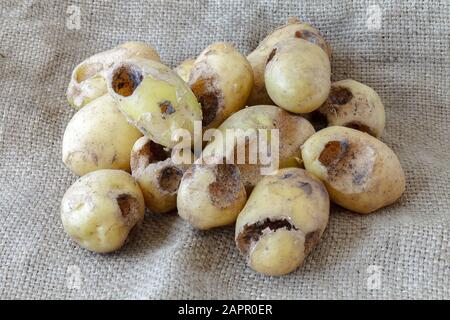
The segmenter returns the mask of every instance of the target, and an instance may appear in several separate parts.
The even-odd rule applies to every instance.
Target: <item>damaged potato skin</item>
[[[301,165],[301,154],[300,147],[315,131],[310,122],[301,116],[289,113],[278,107],[269,105],[256,106],[248,107],[237,112],[224,121],[218,129],[221,130],[225,137],[227,129],[240,129],[244,131],[248,129],[279,129],[279,168],[292,167],[297,167]],[[260,173],[261,163],[257,164],[237,164],[240,170],[242,180],[246,188],[248,195],[253,188],[262,178]],[[227,157],[225,145],[226,145],[226,139],[224,139],[222,148],[219,144],[221,141],[213,141],[208,144],[203,151],[202,156],[207,158],[213,155],[219,159]],[[215,154],[216,150],[223,150],[223,153]],[[234,151],[236,156],[236,141]]]
[[[248,265],[256,271],[263,274],[276,276],[288,274],[300,266],[306,257],[318,243],[328,223],[330,203],[328,194],[322,182],[301,168],[285,168],[278,171],[275,175],[265,176],[256,186],[243,209],[237,218],[235,230],[235,241],[240,252],[246,257]]]
[[[366,132],[378,138],[382,136],[385,125],[385,111],[384,106],[378,94],[370,87],[357,81],[351,79],[347,79],[332,83],[330,92],[328,97],[324,104],[315,112],[320,114],[319,117],[324,119],[327,126],[344,126]]]
[[[107,76],[108,93],[117,101],[119,108],[129,121],[153,141],[166,147],[171,148],[177,144],[176,140],[172,139],[172,134],[178,129],[184,129],[193,134],[194,122],[203,118],[201,108],[195,96],[185,82],[172,70],[166,66],[152,60],[147,59],[135,58],[118,63],[110,70]]]
[[[363,214],[370,213],[395,202],[401,196],[405,189],[405,176],[399,160],[394,152],[384,143],[366,133],[350,128],[338,126],[332,126],[319,131],[308,139],[302,147],[302,157],[306,169],[324,182],[333,201],[343,207],[352,211]]]
[[[239,170],[234,164],[218,164],[214,165],[198,164],[193,164],[185,173],[181,181],[178,192],[177,201],[178,214],[185,220],[187,220],[194,228],[204,230],[227,225],[234,223],[238,214],[245,204],[247,198],[245,188],[241,181]]]
[[[154,48],[142,42],[130,41],[122,44],[112,49],[98,53],[85,60],[74,68],[67,91],[67,98],[70,105],[77,110],[78,110],[95,99],[107,93],[107,88],[105,78],[106,72],[116,63],[129,58],[138,57],[154,60],[160,62],[160,57]]]
[[[135,127],[128,123],[124,115],[120,112],[116,103],[108,94],[96,99],[77,112],[72,118],[66,128],[63,139],[62,148],[62,159],[65,165],[74,173],[79,176],[101,169],[120,169],[130,172],[130,152],[134,144],[142,135]]]
[[[143,196],[137,184],[129,174],[120,170],[105,169],[92,172],[78,179],[64,194],[61,205],[61,218],[64,229],[80,246],[91,251],[102,253],[112,252],[123,246],[132,228],[143,220],[145,208]]]
[[[170,151],[164,149],[164,147],[153,142],[145,136],[136,141],[131,153],[131,168],[133,177],[135,178],[144,196],[146,207],[154,213],[164,213],[172,211],[176,209],[177,195],[178,188],[182,177],[184,173],[189,166],[184,164],[175,164],[172,160]]]
[[[306,113],[311,112],[318,108],[324,103],[328,96],[331,84],[331,70],[330,61],[325,52],[316,45],[302,39],[293,38],[284,40],[275,45],[271,55],[267,63],[265,71],[265,81],[266,89],[270,97],[277,105],[286,110],[295,113]]]
[[[189,59],[185,60],[176,67],[175,66],[174,70],[186,83],[189,81],[190,74],[195,62],[195,59]]]
[[[254,75],[254,85],[247,103],[250,106],[255,105],[274,104],[266,90],[264,75],[267,61],[275,45],[280,41],[291,38],[298,38],[303,39],[317,45],[324,50],[329,57],[331,57],[331,48],[324,38],[320,35],[319,31],[310,25],[295,18],[291,18],[286,25],[281,26],[275,30],[265,38],[261,42],[258,47],[247,56],[247,58],[252,67]]]
[[[226,43],[216,43],[207,47],[199,56],[196,60],[191,71],[188,83],[202,106],[203,116],[203,128],[205,129],[218,127],[223,121],[233,113],[243,108],[245,105],[253,85],[253,73],[250,65],[245,56],[238,52],[232,44]]]

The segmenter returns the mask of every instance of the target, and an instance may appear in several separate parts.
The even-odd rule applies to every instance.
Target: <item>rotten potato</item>
[[[228,43],[216,43],[207,47],[199,56],[196,60],[191,70],[188,84],[201,104],[203,113],[203,119],[202,124],[205,129],[210,128],[215,128],[221,124],[228,116],[244,107],[253,85],[253,74],[251,66],[245,57],[235,49],[233,45]]]
[[[76,175],[81,176],[90,172],[101,169],[120,169],[130,172],[130,153],[133,145],[142,135],[135,127],[128,123],[124,115],[120,112],[116,103],[109,95],[105,95],[91,102],[75,114],[70,121],[64,133],[62,148],[62,158],[65,165]]]
[[[202,121],[202,110],[195,96],[187,85],[173,70],[162,64],[149,59],[136,58],[119,62],[110,70],[107,76],[108,93],[118,102],[119,108],[130,122],[153,141],[166,147],[171,148],[178,143],[172,136],[178,129],[183,129],[192,134],[194,127],[194,121]]]
[[[286,168],[280,170],[274,175],[266,176],[258,183],[237,219],[235,229],[235,239],[237,247],[246,258],[249,266],[258,272],[268,275],[282,275],[290,273],[300,266],[308,254],[312,251],[319,241],[328,223],[330,203],[328,193],[322,182],[301,168]]]
[[[185,60],[176,67],[174,69],[175,72],[186,82],[190,81],[189,80],[190,74],[195,62],[195,59],[188,59],[186,60]]]
[[[114,251],[122,247],[132,229],[143,220],[145,208],[143,196],[137,184],[129,174],[120,170],[104,169],[92,172],[78,179],[66,192],[63,197],[61,207],[61,218],[64,229],[81,247],[95,252],[104,253]]]
[[[366,132],[378,138],[383,134],[385,123],[385,113],[384,106],[378,94],[370,87],[357,81],[351,79],[347,79],[332,83],[330,92],[328,97],[324,104],[311,115],[313,123],[322,128],[328,126],[344,126]]]
[[[107,88],[105,80],[105,75],[108,69],[116,63],[129,58],[138,57],[154,60],[160,62],[160,57],[154,48],[142,42],[130,41],[122,44],[115,48],[96,54],[85,60],[74,68],[67,91],[67,98],[70,105],[77,110],[81,109],[84,106],[95,99],[107,93]]]
[[[200,164],[193,164],[185,173],[182,178],[178,191],[177,202],[178,214],[195,228],[204,230],[231,224],[235,222],[237,216],[245,204],[247,198],[245,189],[242,183],[238,167],[232,164],[216,164],[212,165]]]
[[[171,152],[160,145],[155,143],[145,136],[136,141],[131,153],[131,166],[132,174],[141,188],[145,201],[146,207],[155,213],[165,213],[176,209],[177,195],[178,188],[182,177],[189,165],[183,164],[175,164],[171,157]]]
[[[306,113],[311,112],[318,108],[324,103],[328,96],[331,84],[331,68],[329,58],[325,52],[320,47],[302,39],[293,38],[281,41],[275,45],[268,59],[265,70],[265,81],[266,89],[270,97],[277,105],[288,111],[296,113]]]
[[[295,38],[303,39],[320,47],[330,58],[331,54],[331,50],[330,46],[320,34],[319,31],[310,25],[295,18],[289,19],[287,24],[280,27],[275,30],[265,38],[261,42],[258,47],[247,56],[247,58],[252,67],[254,76],[254,85],[247,103],[249,106],[267,104],[274,104],[267,92],[264,75],[267,62],[276,44],[284,39]]]
[[[309,138],[302,147],[302,157],[306,169],[324,182],[333,201],[341,206],[354,212],[366,214],[393,203],[401,196],[405,189],[405,177],[400,163],[395,153],[384,143],[366,133],[350,128],[339,126],[332,126],[319,131]]]

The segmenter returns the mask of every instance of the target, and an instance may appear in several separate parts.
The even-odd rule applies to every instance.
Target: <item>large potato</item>
[[[80,176],[95,170],[104,169],[119,169],[130,171],[130,153],[133,145],[142,135],[136,128],[129,124],[124,116],[119,110],[115,101],[108,94],[96,99],[81,109],[73,116],[66,129],[64,134],[62,146],[62,158],[64,163],[71,171]]]
[[[305,40],[293,38],[284,40],[276,44],[268,60],[265,71],[265,83],[267,91],[272,100],[279,106],[290,112],[299,113],[307,113],[313,111],[321,106],[327,98],[330,90],[331,82],[331,68],[329,59],[326,53],[317,46]]]
[[[118,62],[109,72],[107,76],[108,93],[118,102],[119,108],[125,115],[130,122],[153,141],[166,147],[172,148],[178,142],[171,136],[179,129],[183,129],[192,134],[194,129],[194,121],[199,121],[203,118],[201,108],[195,96],[184,81],[171,69],[153,60],[138,58]]]
[[[107,93],[107,88],[104,77],[107,71],[110,68],[116,63],[129,58],[138,57],[154,60],[160,62],[160,57],[153,47],[142,42],[131,41],[123,43],[117,47],[94,55],[77,65],[73,71],[67,92],[68,103],[77,110],[93,100]]]
[[[190,73],[189,84],[201,105],[203,113],[203,128],[214,128],[220,125],[228,116],[244,107],[253,85],[253,75],[251,66],[245,57],[234,48],[234,46],[228,43],[217,43],[209,46],[202,52],[196,60]]]
[[[329,216],[329,196],[324,186],[319,180],[301,168],[287,168],[279,170],[275,175],[264,177],[256,186],[247,203],[237,218],[235,230],[235,238],[238,249],[245,256],[250,267],[259,272],[269,275],[281,275],[289,273],[295,270],[318,243],[327,225]]]
[[[306,169],[324,182],[333,201],[343,207],[358,213],[369,213],[394,202],[401,196],[405,189],[405,177],[400,163],[396,155],[387,145],[366,133],[354,129],[338,126],[332,126],[319,131],[310,137],[304,144],[302,148],[302,157]]]
[[[264,74],[267,62],[274,47],[280,41],[291,38],[298,38],[303,39],[319,46],[326,52],[328,56],[331,56],[331,49],[329,45],[316,29],[310,25],[297,19],[294,18],[289,20],[287,24],[280,27],[275,30],[265,38],[261,42],[258,47],[247,56],[247,58],[252,67],[254,75],[254,85],[247,103],[250,106],[254,105],[273,104],[266,90],[265,83]]]

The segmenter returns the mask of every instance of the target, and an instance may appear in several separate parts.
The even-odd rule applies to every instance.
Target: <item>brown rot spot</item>
[[[356,121],[352,122],[350,122],[343,125],[346,127],[358,130],[369,134],[373,136],[376,136],[374,130],[373,130],[368,126]]]
[[[177,192],[183,173],[180,169],[174,166],[168,166],[163,169],[160,174],[158,178],[158,180],[160,188],[170,193],[174,193]]]
[[[319,45],[321,44],[321,40],[319,35],[315,33],[308,30],[299,30],[295,32],[295,37],[298,38],[303,39],[314,44]]]
[[[306,195],[311,195],[312,193],[312,187],[310,183],[304,182],[299,182],[297,185],[298,187],[304,191]]]
[[[319,157],[319,161],[325,166],[327,167],[331,166],[335,164],[343,157],[344,157],[348,148],[348,142],[344,141],[329,141],[325,146]]]
[[[277,52],[277,50],[278,49],[274,48],[269,55],[267,61],[266,60],[266,65],[273,59]]]
[[[176,112],[174,108],[170,101],[166,100],[162,100],[164,101],[159,102],[159,105],[161,113],[165,115],[169,115]]]
[[[129,194],[120,194],[116,199],[118,205],[120,209],[121,213],[123,217],[127,217],[128,215],[133,214],[136,210],[137,212],[138,203],[136,199],[132,196]]]
[[[239,170],[237,166],[233,164],[219,164],[215,165],[214,172],[216,181],[212,183],[208,186],[209,197],[213,205],[219,208],[225,208],[231,205],[235,201],[239,194],[242,186],[240,182],[240,174]]]
[[[246,253],[248,250],[252,242],[257,242],[267,228],[269,231],[273,232],[279,229],[294,230],[299,230],[291,222],[284,218],[272,220],[269,217],[263,220],[250,225],[245,225],[241,232],[238,235],[236,241],[239,248],[241,252]]]
[[[353,96],[352,92],[348,89],[344,87],[336,86],[332,86],[330,91],[329,98],[328,98],[330,103],[334,105],[343,105],[348,103],[353,97]]]
[[[310,232],[306,234],[305,239],[304,249],[305,255],[308,255],[318,243],[320,239],[321,235],[321,231],[319,230],[315,230],[317,231]]]
[[[318,110],[315,111],[311,113],[311,122],[315,129],[317,131],[321,130],[327,127],[328,125],[328,121],[325,115]]]
[[[191,89],[201,105],[203,118],[202,123],[203,127],[207,126],[215,120],[219,110],[220,98],[221,95],[219,90],[214,86],[214,82],[213,78],[200,78],[191,85]]]
[[[112,78],[112,82],[111,84],[113,89],[115,93],[122,96],[127,97],[132,95],[134,91],[139,85],[143,79],[142,73],[137,67],[129,65],[125,65],[120,67],[114,71]]]

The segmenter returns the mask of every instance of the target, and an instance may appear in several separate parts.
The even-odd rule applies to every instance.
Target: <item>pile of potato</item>
[[[82,247],[95,252],[111,252],[123,246],[133,228],[144,219],[145,207],[155,214],[176,211],[195,228],[204,230],[235,223],[235,239],[237,247],[253,270],[269,275],[281,275],[294,271],[318,243],[328,223],[330,200],[346,209],[363,214],[373,212],[396,201],[405,190],[405,177],[398,158],[388,146],[379,140],[383,133],[385,122],[384,107],[377,93],[368,86],[351,79],[331,83],[330,46],[315,28],[296,19],[290,19],[287,24],[273,31],[246,58],[229,43],[217,43],[209,46],[195,59],[185,61],[173,70],[163,64],[154,48],[141,42],[129,42],[86,59],[74,69],[67,92],[68,101],[77,111],[67,126],[63,140],[63,162],[72,172],[81,177],[69,188],[62,199],[61,216],[64,229]],[[260,171],[261,164],[224,164],[196,160],[195,152],[179,152],[171,133],[181,128],[193,134],[195,120],[201,121],[203,131],[214,127],[224,132],[229,129],[279,129],[279,169],[272,175],[261,176]],[[212,160],[219,156],[213,152],[221,141],[214,140],[205,145],[201,157]],[[181,156],[192,159],[193,164],[181,164],[174,159]]]

